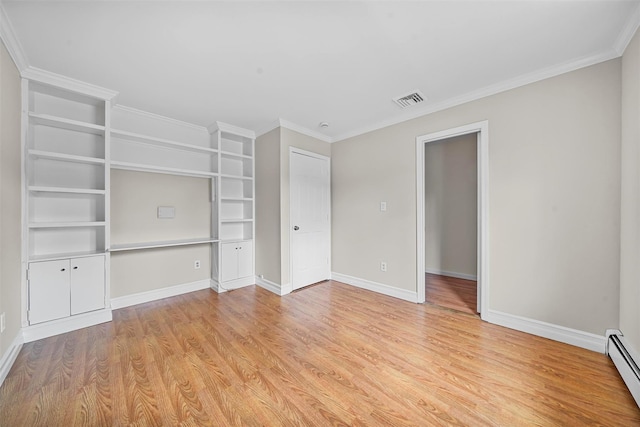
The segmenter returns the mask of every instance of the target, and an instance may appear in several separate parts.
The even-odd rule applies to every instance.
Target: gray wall
[[[622,61],[622,150],[621,251],[620,318],[620,328],[628,341],[638,353],[640,349],[640,192],[640,33],[637,32],[625,51]]]
[[[619,321],[620,184],[621,60],[616,59],[538,82],[335,143],[332,148],[333,218],[333,271],[415,292],[424,281],[416,276],[416,137],[422,135],[484,120],[489,120],[489,308],[507,313],[601,335]],[[381,200],[388,201],[388,213],[381,216],[378,207]],[[380,260],[387,260],[388,272],[380,272]]]
[[[427,272],[474,278],[477,274],[477,135],[475,133],[425,144],[425,268]]]
[[[6,329],[0,336],[0,360],[9,349],[11,344],[20,332],[21,326],[21,199],[21,142],[20,138],[21,120],[21,81],[19,73],[3,43],[0,41],[0,313],[6,313]]]

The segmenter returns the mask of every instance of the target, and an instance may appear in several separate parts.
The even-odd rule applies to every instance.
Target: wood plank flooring
[[[477,426],[529,426],[640,425],[640,412],[607,356],[482,322],[477,317],[427,304],[414,304],[334,282],[327,282],[280,297],[258,287],[249,287],[218,295],[208,289],[115,311],[112,322],[26,344],[0,390],[0,426],[318,426],[428,426],[432,425]]]
[[[477,282],[475,281],[433,274],[427,273],[425,281],[426,290],[425,294],[426,302],[466,313],[477,314]]]

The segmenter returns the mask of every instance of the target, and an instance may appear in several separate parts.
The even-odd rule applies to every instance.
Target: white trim
[[[0,386],[2,385],[15,361],[23,344],[23,335],[21,330],[15,337],[7,350],[2,356],[0,360]]]
[[[606,340],[604,336],[594,334],[545,322],[506,313],[494,310],[489,310],[482,318],[491,323],[519,331],[550,339],[605,354]]]
[[[416,287],[417,298],[420,303],[425,302],[424,274],[425,270],[425,226],[424,222],[425,208],[424,182],[425,178],[425,144],[447,138],[474,133],[478,133],[477,152],[477,182],[478,188],[477,219],[478,223],[477,232],[477,276],[479,297],[478,302],[478,308],[482,319],[486,320],[483,313],[488,312],[489,306],[490,285],[489,280],[489,161],[489,122],[485,120],[417,137],[416,142],[416,227],[417,245],[416,252],[417,256]]]
[[[111,305],[112,309],[117,309],[139,304],[150,302],[187,293],[209,288],[210,284],[208,279],[177,285],[129,295],[118,297],[111,299]]]
[[[72,316],[65,318],[25,327],[22,331],[25,344],[26,343],[60,334],[111,321],[112,319],[112,313],[111,309],[105,309]]]
[[[320,140],[328,143],[332,143],[336,140],[329,136],[317,131],[315,131],[284,119],[281,118],[256,131],[256,136],[261,136],[275,129],[279,128],[285,128]]]
[[[222,283],[214,279],[208,280],[208,286],[212,289],[218,293],[222,293],[235,290],[244,287],[256,284],[256,276],[247,276],[247,277],[226,281]]]
[[[258,276],[256,279],[256,285],[257,285],[279,296],[283,296],[291,292],[291,287],[286,285],[282,286],[276,283],[260,277]]]
[[[6,13],[2,4],[0,2],[0,38],[3,42],[17,68],[20,72],[26,69],[29,65],[28,60],[24,52],[24,50],[16,35],[15,31]]]
[[[631,344],[620,330],[616,329],[607,329],[605,334],[607,342],[607,348],[608,346],[608,340],[611,335],[617,335],[620,340],[629,354],[633,359],[635,363],[640,363],[640,354]]]
[[[71,91],[82,93],[82,94],[103,100],[110,100],[117,96],[118,92],[58,74],[30,66],[25,69],[21,72],[22,77],[31,80],[65,89]]]
[[[397,117],[392,118],[333,137],[332,142],[337,142],[417,118],[483,98],[553,77],[583,68],[603,62],[620,56],[612,47],[609,51],[598,54],[577,59],[503,81],[456,97],[443,100],[412,111]]]
[[[632,39],[640,25],[640,4],[636,6],[636,7],[633,13],[629,17],[627,21],[621,30],[618,36],[613,45],[613,48],[620,56],[623,55],[626,48]]]
[[[155,120],[164,122],[172,125],[176,125],[198,131],[203,132],[207,132],[207,128],[205,127],[168,117],[149,112],[126,106],[119,104],[113,105],[112,109],[117,109],[124,112],[138,115],[147,118]]]
[[[464,273],[460,273],[442,270],[435,269],[425,268],[425,273],[450,277],[476,281],[478,276]]]
[[[415,303],[418,302],[418,297],[416,292],[395,287],[385,284],[375,282],[360,278],[350,276],[339,273],[332,272],[332,280],[363,289]]]
[[[252,139],[256,139],[256,135],[254,131],[221,122],[217,121],[212,124],[206,127],[206,128],[210,134],[214,133],[218,131],[230,133]]]

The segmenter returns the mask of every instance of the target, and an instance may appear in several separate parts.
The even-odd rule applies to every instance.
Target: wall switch
[[[380,211],[384,212],[385,211],[387,210],[387,203],[385,201],[381,201],[383,202],[380,202]]]
[[[387,263],[385,262],[381,262],[380,265],[380,270],[384,272],[388,271],[387,270]]]
[[[6,328],[5,317],[5,313],[1,313],[3,314],[0,314],[0,333],[4,332],[5,328]]]
[[[196,269],[200,269],[201,265],[201,261],[200,260],[196,260],[194,263],[194,268]]]

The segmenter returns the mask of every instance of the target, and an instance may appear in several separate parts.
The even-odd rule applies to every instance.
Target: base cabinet
[[[105,308],[105,256],[100,256],[87,257],[35,262],[29,263],[29,324],[36,324]]]
[[[253,274],[253,241],[240,241],[238,242],[227,242],[221,244],[221,278],[222,282],[226,282],[237,279],[252,276]]]

